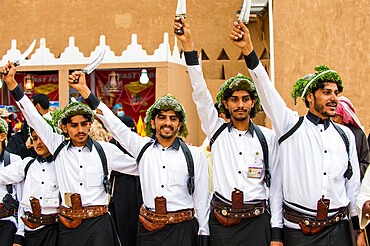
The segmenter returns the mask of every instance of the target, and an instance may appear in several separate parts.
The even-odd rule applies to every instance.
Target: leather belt
[[[78,219],[79,220],[91,218],[96,217],[103,215],[108,212],[108,206],[106,205],[95,205],[97,206],[92,206],[82,207],[82,209],[77,209],[67,208],[63,206],[59,206],[58,211],[59,214],[66,218],[74,220]]]
[[[46,215],[36,216],[30,212],[25,212],[25,216],[26,220],[30,221],[30,222],[42,225],[49,225],[53,224],[57,222],[57,214],[50,214]]]
[[[328,217],[328,218],[323,220],[319,220],[313,217],[310,217],[306,215],[300,213],[286,206],[284,206],[283,213],[284,218],[289,221],[293,223],[299,224],[302,223],[306,226],[313,228],[320,227],[326,227],[334,224],[337,223],[346,217],[347,213],[346,212],[346,208],[341,208],[332,216]]]
[[[218,213],[227,218],[237,218],[235,219],[252,218],[258,216],[264,213],[266,209],[267,205],[265,200],[254,204],[244,204],[242,209],[233,209],[230,205],[223,202],[219,201],[214,198],[211,201],[211,208],[213,211]]]
[[[9,210],[6,209],[5,206],[1,206],[0,209],[0,218],[4,218],[14,215],[14,211],[13,209]]]
[[[140,209],[140,215],[149,221],[153,223],[166,225],[164,224],[170,224],[179,223],[184,221],[188,221],[194,218],[194,209],[189,209],[177,212],[168,212],[165,214],[159,214],[146,209],[143,204]]]

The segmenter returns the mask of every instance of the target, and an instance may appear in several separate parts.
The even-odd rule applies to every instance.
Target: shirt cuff
[[[271,235],[271,241],[275,241],[282,242],[283,240],[283,232],[282,228],[272,228]]]
[[[94,110],[97,108],[100,103],[100,100],[91,92],[87,99],[85,99],[86,102],[91,109]]]
[[[22,90],[19,86],[18,84],[14,89],[10,91],[15,101],[18,101],[16,102],[20,101],[20,99],[24,96],[24,92]]]
[[[192,51],[188,52],[184,52],[185,59],[186,63],[188,66],[195,65],[199,65],[198,57],[197,55],[197,51]]]
[[[250,54],[246,56],[247,55],[244,55],[244,59],[248,68],[251,70],[255,69],[258,65],[259,64],[259,60],[257,55],[254,49]]]
[[[355,217],[351,217],[352,223],[353,224],[353,228],[354,230],[358,230],[360,229],[359,218],[358,216],[353,216]]]
[[[23,236],[19,235],[15,235],[14,240],[14,244],[24,245],[22,244],[24,244],[24,240],[25,238]]]

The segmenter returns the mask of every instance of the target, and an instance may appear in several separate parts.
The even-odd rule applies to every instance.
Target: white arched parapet
[[[64,52],[60,54],[59,63],[60,64],[86,64],[88,61],[88,59],[84,57],[83,53],[81,52],[77,46],[75,46],[75,39],[72,35],[70,38],[69,36],[69,46],[65,48]]]
[[[136,34],[132,34],[131,39],[131,44],[127,46],[127,49],[123,51],[121,57],[120,62],[144,62],[148,61],[149,56],[148,56],[146,51],[142,49],[142,46],[137,43],[137,36]]]
[[[25,60],[21,65],[30,65],[34,66],[43,65],[54,65],[58,64],[58,62],[54,55],[54,54],[51,53],[49,48],[46,47],[46,42],[45,38],[41,38],[40,41],[40,47],[36,49],[34,54],[32,54],[29,60]]]
[[[20,50],[19,50],[15,47],[17,46],[17,42],[14,38],[12,41],[11,39],[11,47],[4,56],[3,55],[1,62],[0,60],[1,67],[5,66],[5,65],[8,61],[8,60],[12,61],[18,58],[21,54]]]
[[[105,35],[100,35],[100,43],[91,53],[89,57],[84,57],[83,54],[75,44],[75,38],[71,36],[69,39],[69,44],[59,58],[55,58],[55,55],[51,53],[49,48],[46,47],[46,42],[45,38],[40,38],[40,47],[35,50],[30,59],[22,62],[21,66],[33,66],[64,65],[87,64],[94,60],[100,53],[102,49],[106,50],[103,62],[101,63],[129,63],[152,62],[170,62],[185,65],[184,57],[180,58],[180,54],[178,50],[177,41],[175,37],[175,43],[173,51],[171,51],[169,43],[169,37],[168,33],[164,33],[164,40],[155,51],[153,55],[148,55],[146,50],[138,43],[136,34],[132,34],[131,39],[131,44],[127,46],[126,50],[124,50],[120,56],[117,56],[106,43]],[[0,61],[0,65],[3,66],[9,60],[15,60],[21,55],[21,51],[16,48],[17,44],[16,40],[12,40],[10,48]]]
[[[105,53],[104,58],[102,63],[118,63],[120,59],[116,56],[115,55],[114,51],[111,50],[110,46],[106,45],[106,40],[105,35],[101,35],[100,38],[100,42],[93,52],[91,52],[89,59],[89,63],[95,59],[97,57],[98,57],[102,50],[105,49]]]

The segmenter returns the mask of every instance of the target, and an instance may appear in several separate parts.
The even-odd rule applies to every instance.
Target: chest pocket
[[[331,165],[330,166],[330,170],[331,178],[335,180],[340,180],[344,178],[344,173],[346,172],[348,164],[348,156],[346,151],[344,150],[343,152],[337,153],[333,156]]]
[[[176,171],[172,171],[169,175],[170,175],[170,186],[186,186],[186,184],[188,177],[187,172]]]
[[[91,187],[101,186],[103,183],[103,176],[104,176],[101,168],[97,167],[93,167],[95,168],[88,168],[87,171],[87,185]]]

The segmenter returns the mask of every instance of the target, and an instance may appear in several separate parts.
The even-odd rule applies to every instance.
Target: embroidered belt
[[[283,208],[283,215],[285,219],[293,223],[299,224],[300,225],[303,232],[310,235],[317,233],[320,230],[314,231],[312,234],[312,230],[308,233],[307,233],[302,229],[302,225],[306,226],[306,227],[314,229],[322,228],[330,226],[339,222],[344,218],[347,216],[346,207],[341,208],[337,210],[337,212],[333,215],[324,219],[319,219],[305,215],[284,205]]]
[[[213,198],[211,201],[211,208],[215,213],[215,211],[223,216],[227,218],[238,218],[236,219],[250,218],[258,216],[264,213],[266,209],[266,201],[262,201],[254,204],[244,204],[242,209],[235,209],[230,206],[232,205],[229,205],[223,202],[217,200]]]
[[[97,206],[92,206],[82,207],[82,209],[76,209],[68,208],[63,206],[59,206],[58,211],[59,214],[69,219],[76,220],[88,219],[89,218],[98,217],[108,212],[108,206],[106,205],[95,205]]]
[[[139,218],[145,228],[149,231],[154,231],[163,227],[168,224],[172,224],[179,223],[184,221],[188,221],[194,218],[194,209],[189,209],[181,211],[175,212],[170,212],[163,214],[159,214],[146,209],[143,204],[140,209],[140,213]]]
[[[33,214],[30,212],[25,212],[25,219],[29,221],[30,222],[41,225],[50,225],[56,223],[58,219],[57,218],[57,214],[51,214],[45,215],[41,214],[41,216],[37,216]]]
[[[172,224],[190,220],[194,218],[194,209],[182,210],[184,211],[176,212],[169,212],[165,214],[159,214],[146,209],[143,205],[142,205],[140,209],[140,215],[151,222],[161,224]]]
[[[13,209],[9,210],[6,209],[5,206],[1,206],[0,209],[0,218],[4,218],[14,215],[14,211]]]

